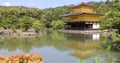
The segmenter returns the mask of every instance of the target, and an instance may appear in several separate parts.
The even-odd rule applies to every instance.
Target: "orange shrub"
[[[43,57],[38,54],[15,54],[11,56],[0,56],[0,63],[43,63]]]

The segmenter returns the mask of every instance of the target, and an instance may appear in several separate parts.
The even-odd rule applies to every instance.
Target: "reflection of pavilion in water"
[[[70,55],[75,57],[79,59],[80,61],[81,63],[83,59],[85,63],[86,61],[86,59],[90,58],[94,56],[95,56],[96,51],[100,46],[99,47],[99,42],[70,42],[70,45],[68,42],[67,47],[68,47],[72,49],[73,51]],[[92,60],[94,61],[93,58]]]
[[[99,33],[91,34],[71,34],[67,33],[69,34],[66,33],[67,38],[70,40],[75,39],[72,41],[76,40],[77,41],[90,42],[95,42],[93,41],[98,42],[100,39],[100,34]]]
[[[94,34],[92,34],[88,35],[90,39],[92,39],[94,41],[98,41],[100,38],[100,34],[98,33]]]

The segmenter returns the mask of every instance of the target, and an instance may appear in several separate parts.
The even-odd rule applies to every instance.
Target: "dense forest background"
[[[12,6],[8,7],[4,6],[0,6],[0,27],[5,29],[9,28],[14,30],[17,29],[24,29],[22,30],[26,31],[31,28],[34,28],[39,31],[39,30],[47,28],[52,28],[56,29],[63,28],[64,26],[64,21],[69,20],[67,19],[62,17],[61,15],[64,15],[70,13],[70,9],[69,6],[62,6],[54,8],[40,9],[35,8],[31,8],[20,6]],[[120,1],[118,0],[107,0],[104,2],[88,2],[87,4],[95,6],[95,10],[98,12],[96,13],[103,14],[103,18],[102,16],[100,20],[101,22],[101,29],[110,29],[112,28],[119,29],[120,32]]]

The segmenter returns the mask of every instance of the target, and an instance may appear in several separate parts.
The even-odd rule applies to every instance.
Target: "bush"
[[[51,28],[58,29],[62,29],[64,26],[64,22],[62,20],[58,20],[56,21],[52,21],[51,26],[53,27]]]
[[[43,57],[37,54],[25,54],[27,55],[23,54],[17,54],[19,55],[6,56],[0,56],[0,63],[43,63]]]
[[[32,27],[37,31],[43,30],[45,27],[45,26],[41,21],[38,20],[34,21],[34,22]]]

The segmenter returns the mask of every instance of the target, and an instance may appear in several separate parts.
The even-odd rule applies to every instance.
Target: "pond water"
[[[120,63],[120,53],[118,52],[108,52],[104,49],[102,48],[100,44],[105,41],[106,41],[106,37],[99,34],[71,34],[63,33],[59,33],[55,31],[54,32],[50,32],[44,33],[39,37],[33,38],[2,38],[0,40],[0,55],[5,55],[20,54],[24,54],[22,53],[28,54],[33,53],[37,53],[43,56],[44,58],[44,63]]]

